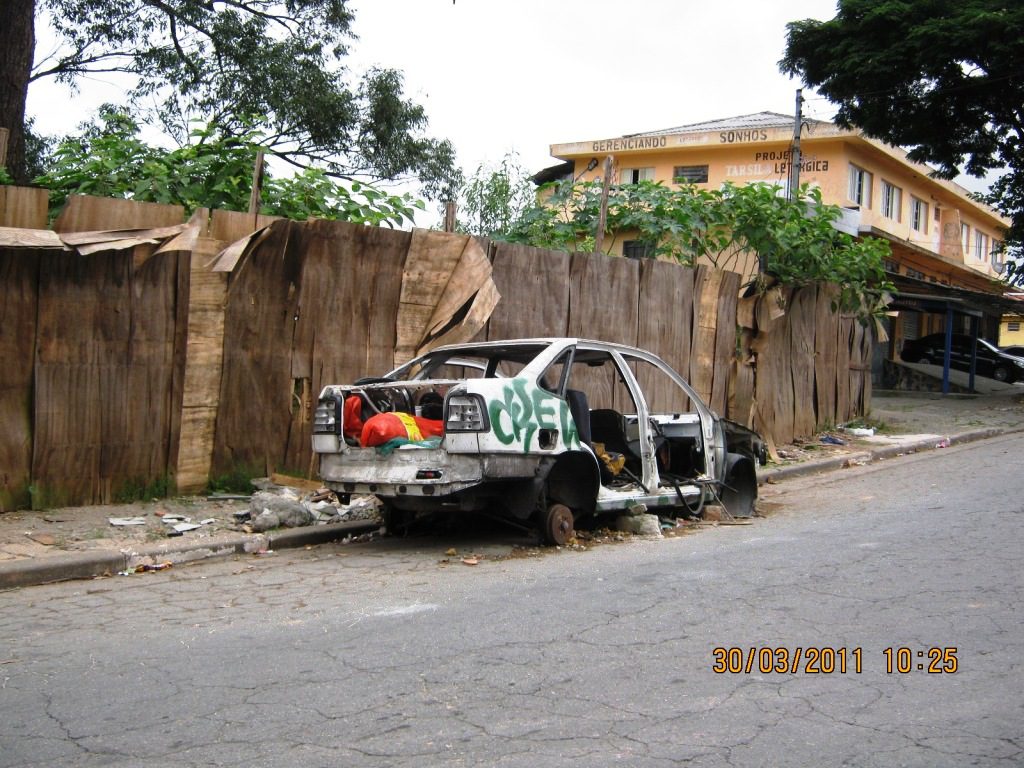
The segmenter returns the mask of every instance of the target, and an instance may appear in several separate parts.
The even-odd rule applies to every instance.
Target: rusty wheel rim
[[[548,510],[547,517],[546,534],[549,541],[553,544],[560,546],[565,545],[574,535],[573,515],[571,510],[565,505],[556,503],[551,505]]]

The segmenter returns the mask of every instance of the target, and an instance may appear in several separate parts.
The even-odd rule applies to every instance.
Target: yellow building
[[[968,191],[954,182],[932,178],[928,167],[908,160],[905,151],[828,122],[807,119],[803,120],[799,181],[820,188],[824,202],[842,207],[844,215],[837,227],[854,235],[881,237],[890,243],[893,257],[885,266],[903,294],[936,296],[942,302],[986,303],[980,296],[1001,297],[1006,287],[999,279],[1003,265],[999,260],[999,244],[1009,221],[987,206],[971,200]],[[793,116],[764,112],[755,114],[618,137],[602,138],[551,145],[551,155],[566,162],[537,174],[537,182],[559,178],[600,180],[606,156],[614,157],[613,183],[625,184],[646,180],[669,184],[687,182],[716,189],[726,181],[742,185],[757,182],[787,187],[790,178],[794,122]],[[969,317],[983,318],[982,335],[996,338],[1000,312],[995,306],[960,310],[926,302],[903,314],[893,336],[915,337],[942,328],[947,310],[957,312],[958,322],[966,332]],[[631,256],[644,252],[642,243],[619,238],[611,252]]]

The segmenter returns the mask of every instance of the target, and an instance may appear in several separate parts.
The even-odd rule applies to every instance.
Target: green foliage
[[[118,503],[130,503],[135,501],[165,498],[173,493],[174,485],[169,476],[165,475],[159,478],[148,480],[141,478],[132,478],[122,482],[113,495],[113,502]]]
[[[519,163],[517,156],[510,153],[505,156],[496,168],[480,165],[475,173],[466,183],[459,195],[457,230],[464,233],[501,239],[510,232],[513,224],[527,207],[531,206],[535,200],[534,188],[529,175]]]
[[[808,19],[789,23],[786,52],[779,64],[782,71],[796,76],[838,105],[836,121],[898,146],[909,147],[910,159],[936,164],[938,177],[953,178],[961,171],[979,177],[992,170],[1006,170],[984,199],[1013,220],[1006,238],[1011,257],[1024,247],[1024,47],[1024,4],[993,0],[928,0],[924,2],[902,2],[895,0],[839,0],[837,17],[825,22]]]
[[[874,238],[856,239],[832,227],[840,215],[839,207],[823,204],[819,190],[802,186],[798,202],[786,200],[773,185],[726,185],[714,191],[688,185],[670,188],[660,183],[642,182],[610,189],[606,231],[618,237],[625,233],[654,244],[654,254],[692,267],[699,260],[723,269],[738,266],[740,258],[757,255],[765,273],[790,286],[829,281],[841,287],[840,305],[865,316],[876,312],[881,294],[892,287],[885,279],[883,261],[889,254],[889,244]],[[557,182],[541,190],[542,201],[524,211],[505,239],[541,247],[569,250],[592,250],[599,215],[601,186],[599,182]]]
[[[200,207],[248,211],[253,169],[261,138],[255,128],[240,136],[225,134],[210,126],[193,130],[189,144],[170,151],[152,147],[138,138],[139,125],[127,116],[109,110],[102,113],[102,123],[89,128],[82,136],[65,139],[55,148],[50,169],[34,181],[50,190],[51,208],[56,214],[71,194],[86,194],[183,205],[188,213]],[[323,170],[307,168],[290,178],[277,179],[265,175],[261,212],[300,220],[315,217],[378,225],[398,226],[412,219],[414,209],[423,207],[422,202],[413,200],[409,195],[393,196],[368,184],[353,182],[346,188],[329,179]]]
[[[261,470],[255,468],[241,467],[236,467],[229,472],[210,479],[204,493],[209,494],[251,494],[253,490],[252,479],[263,474]]]
[[[186,144],[194,121],[210,123],[220,135],[243,137],[252,129],[251,116],[257,114],[266,149],[301,166],[323,166],[331,175],[358,176],[372,180],[419,178],[428,197],[440,196],[459,179],[451,143],[423,136],[429,122],[422,107],[403,97],[403,74],[391,69],[373,69],[350,83],[344,65],[353,16],[347,0],[234,0],[225,3],[196,0],[139,3],[132,0],[38,0],[18,5],[18,13],[34,13],[56,33],[58,48],[29,72],[0,82],[0,104],[13,103],[22,84],[51,76],[70,85],[93,73],[121,72],[132,76],[134,85],[126,95],[126,109],[143,123],[159,127],[181,145]]]

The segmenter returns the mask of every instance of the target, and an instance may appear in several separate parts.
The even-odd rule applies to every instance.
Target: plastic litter
[[[845,441],[839,438],[835,437],[831,435],[825,435],[820,438],[822,443],[826,444],[835,445],[844,445],[847,443]]]
[[[875,432],[874,428],[845,428],[845,431],[852,436],[861,437],[869,437],[874,436]]]
[[[935,448],[946,448],[950,447],[950,441],[948,437],[945,437],[936,444]]]

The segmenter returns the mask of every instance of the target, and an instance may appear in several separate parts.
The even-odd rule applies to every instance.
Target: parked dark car
[[[1001,350],[988,341],[978,338],[977,343],[976,374],[1010,384],[1024,378],[1024,358],[1016,357]],[[925,362],[937,365],[943,365],[945,345],[945,333],[938,333],[925,336],[919,339],[905,341],[901,353],[901,358],[905,361],[911,363]],[[972,337],[963,334],[953,334],[949,366],[959,370],[970,371]]]
[[[1001,347],[1000,349],[1003,353],[1018,357],[1024,358],[1024,346],[1016,345],[1012,346]]]

